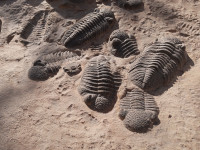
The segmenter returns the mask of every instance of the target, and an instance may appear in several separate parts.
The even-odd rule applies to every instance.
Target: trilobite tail
[[[125,127],[130,130],[135,132],[148,131],[148,130],[154,123],[158,117],[159,109],[157,106],[157,105],[153,96],[145,92],[141,89],[137,88],[135,88],[130,91],[127,91],[125,97],[120,100],[120,111],[119,116],[121,120],[123,120]]]

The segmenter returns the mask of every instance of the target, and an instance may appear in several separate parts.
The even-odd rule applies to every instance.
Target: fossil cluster
[[[137,41],[135,36],[121,29],[113,30],[112,29],[113,24],[117,23],[114,13],[111,9],[95,9],[95,11],[88,14],[68,28],[61,36],[60,41],[64,47],[72,49],[78,46],[83,46],[85,42],[99,36],[100,34],[104,34],[108,29],[113,31],[110,36],[107,42],[109,54],[105,54],[99,53],[98,56],[91,57],[84,67],[79,63],[72,61],[77,59],[81,60],[82,58],[72,51],[59,51],[40,56],[34,62],[28,73],[29,78],[36,81],[43,81],[55,75],[59,70],[64,62],[67,61],[72,62],[62,68],[68,75],[73,76],[79,74],[81,71],[81,79],[78,88],[78,92],[87,106],[93,110],[105,113],[113,109],[115,103],[118,98],[117,93],[121,83],[123,83],[123,76],[120,75],[120,70],[114,69],[115,65],[113,59],[117,58],[116,61],[126,59],[128,60],[131,57],[135,57],[135,60],[129,61],[130,66],[127,72],[128,78],[128,82],[135,86],[131,89],[125,89],[125,93],[123,97],[120,98],[120,108],[119,117],[123,122],[127,129],[137,132],[146,131],[151,128],[158,120],[159,109],[151,92],[171,82],[176,75],[178,70],[182,69],[187,60],[187,56],[184,43],[175,37],[160,37],[155,41],[144,48],[142,52],[139,51]],[[121,7],[138,6],[144,2],[140,0],[118,0],[116,4]],[[24,31],[33,27],[27,25],[21,36],[25,39],[31,39],[29,36],[29,32]],[[46,12],[41,12],[36,15],[36,18],[46,18]],[[188,32],[196,29],[190,29],[182,24],[177,28],[188,28]],[[79,1],[74,1],[74,3],[79,3]]]

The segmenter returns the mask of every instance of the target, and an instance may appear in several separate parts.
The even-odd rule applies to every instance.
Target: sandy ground
[[[144,8],[137,10],[125,10],[112,5],[109,1],[101,5],[94,2],[86,2],[84,5],[73,7],[67,5],[60,7],[63,1],[59,1],[55,4],[49,4],[45,1],[41,0],[0,0],[0,35],[0,64],[1,68],[0,81],[0,150],[51,150],[86,149],[102,150],[106,149],[111,150],[173,150],[200,150],[200,75],[199,71],[200,65],[200,55],[199,51],[200,47],[200,14],[199,16],[200,2],[197,0],[150,0],[144,2]],[[120,28],[134,34],[137,40],[140,52],[144,46],[153,41],[160,36],[168,34],[176,36],[185,42],[186,50],[190,58],[185,66],[175,81],[167,86],[158,89],[154,94],[160,110],[159,118],[161,123],[153,127],[152,130],[146,133],[137,133],[127,130],[118,116],[119,110],[119,98],[112,110],[105,114],[93,111],[85,105],[77,91],[77,86],[80,82],[82,72],[78,75],[70,77],[65,73],[61,69],[57,75],[43,82],[36,82],[28,79],[27,73],[35,58],[41,54],[41,47],[50,43],[55,45],[61,33],[72,24],[83,16],[97,7],[105,7],[105,5],[113,9],[117,21],[113,29]],[[37,13],[41,14],[34,27],[23,32],[24,28]],[[106,41],[103,42],[95,41],[97,45],[100,44],[100,49],[95,52],[107,54],[109,47]],[[90,46],[88,49],[82,52],[88,54],[92,53]],[[180,23],[186,23],[186,26],[180,29]],[[124,69],[123,74],[128,70]]]

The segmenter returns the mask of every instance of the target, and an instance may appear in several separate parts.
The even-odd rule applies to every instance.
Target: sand
[[[73,149],[77,150],[81,149],[108,150],[198,150],[200,149],[200,70],[200,55],[199,51],[200,47],[200,24],[199,16],[200,1],[196,0],[154,0],[144,1],[144,7],[139,9],[127,10],[118,7],[114,5],[109,1],[96,3],[95,1],[87,1],[82,5],[63,4],[65,0],[59,0],[55,2],[48,2],[41,0],[0,0],[0,27],[0,63],[1,67],[0,82],[0,150],[67,150]],[[90,58],[96,54],[110,55],[108,42],[109,33],[118,28],[122,29],[136,37],[140,52],[147,45],[160,36],[167,35],[173,35],[184,41],[189,59],[175,80],[167,85],[160,88],[153,94],[160,110],[159,118],[160,123],[156,125],[149,131],[145,133],[138,133],[127,130],[118,116],[119,110],[119,98],[113,109],[107,113],[99,113],[88,108],[83,101],[77,90],[80,80],[83,71],[78,75],[70,77],[61,69],[55,76],[45,81],[38,82],[28,79],[28,71],[35,59],[40,55],[56,48],[66,49],[58,44],[60,35],[69,27],[79,19],[96,8],[110,7],[114,13],[116,18],[116,23],[113,28],[109,30],[108,35],[103,35],[103,38],[98,38],[92,43],[93,49],[89,42],[80,47],[78,51]],[[118,66],[125,64],[130,60],[121,60],[112,56]],[[128,65],[122,70],[124,84],[127,80]],[[24,31],[24,27],[29,23],[35,24],[33,28]],[[189,27],[180,29],[180,23],[187,23]],[[84,69],[87,60],[83,60],[82,71]],[[36,17],[36,21],[32,18]]]

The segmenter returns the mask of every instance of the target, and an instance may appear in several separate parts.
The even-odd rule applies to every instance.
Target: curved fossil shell
[[[146,48],[139,58],[134,62],[131,65],[129,72],[129,77],[134,84],[141,88],[145,90],[154,90],[161,86],[166,84],[172,80],[172,79],[176,74],[178,69],[181,69],[186,62],[187,58],[187,55],[185,51],[185,47],[181,41],[176,38],[163,38],[154,43],[150,46]]]
[[[106,9],[101,11],[98,10],[92,13],[90,13],[81,19],[76,23],[62,35],[61,41],[65,47],[71,47],[79,45],[91,38],[102,32],[109,27],[109,26],[114,20],[114,13],[110,10]]]
[[[157,118],[159,113],[159,109],[153,97],[149,94],[138,88],[134,88],[132,91],[128,91],[123,99],[120,100],[120,111],[119,116],[123,121],[126,128],[132,131],[134,131],[139,132],[148,130],[152,125]]]
[[[29,69],[28,76],[31,80],[39,81],[43,81],[48,79],[50,77],[54,75],[58,72],[61,67],[61,63],[62,64],[64,60],[74,57],[79,57],[76,54],[71,52],[66,51],[64,52],[60,52],[52,53],[45,55],[42,56],[36,59],[36,60],[33,64],[33,66]]]
[[[106,112],[112,107],[115,100],[116,94],[117,89],[116,89],[114,76],[111,71],[110,68],[110,64],[108,60],[102,55],[94,57],[90,60],[85,68],[78,90],[84,101],[91,109],[102,112]]]
[[[112,47],[111,52],[114,56],[124,58],[126,58],[132,55],[138,55],[140,53],[138,49],[137,44],[135,37],[131,37],[126,33],[123,31],[119,30],[115,30],[115,32],[114,30],[110,36],[110,39],[109,40],[111,44]]]

